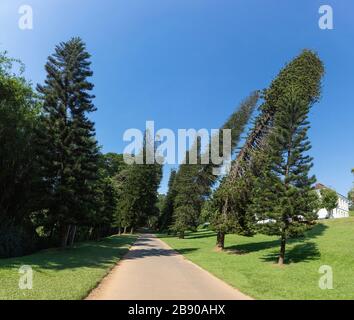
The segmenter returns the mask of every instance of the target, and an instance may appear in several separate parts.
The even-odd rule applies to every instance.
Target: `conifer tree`
[[[262,175],[257,178],[255,189],[250,210],[257,219],[260,231],[268,234],[280,236],[281,243],[278,262],[281,266],[284,262],[287,238],[304,233],[317,217],[316,209],[316,202],[317,196],[314,192],[312,186],[315,181],[315,177],[309,175],[313,159],[307,154],[311,147],[307,135],[309,128],[308,115],[311,105],[308,100],[303,98],[297,87],[291,87],[283,96],[280,101],[279,108],[274,120],[274,127],[269,137],[267,162]]]
[[[242,234],[251,235],[254,231],[253,224],[255,217],[251,215],[247,216],[249,203],[251,202],[252,190],[255,188],[254,183],[255,179],[262,174],[266,161],[266,152],[268,147],[266,142],[271,131],[274,125],[274,119],[277,113],[282,107],[282,100],[291,87],[295,86],[298,90],[298,95],[311,105],[318,101],[320,96],[321,82],[321,78],[324,72],[324,68],[322,62],[314,52],[305,49],[281,70],[278,75],[267,89],[263,90],[262,97],[264,101],[259,108],[259,114],[256,119],[254,125],[236,159],[233,163],[229,174],[223,181],[213,197],[214,201],[214,219],[213,224],[218,233],[217,246],[221,250],[224,246],[225,230],[229,230],[229,232],[238,232]],[[236,222],[236,226],[231,224]]]
[[[161,161],[157,161],[158,154],[155,158],[156,147],[155,144],[148,130],[145,134],[145,138],[143,147],[141,151],[136,157],[144,159],[141,161],[136,161],[127,167],[118,178],[120,182],[118,203],[117,219],[125,230],[130,227],[132,232],[138,227],[146,225],[150,216],[158,216],[158,210],[157,206],[158,198],[158,190],[162,177],[162,168]],[[148,163],[147,159],[154,159],[153,163]]]
[[[204,153],[201,152],[200,141],[197,140],[195,146],[197,149],[197,164],[190,164],[188,160],[189,152],[187,152],[186,158],[186,162],[180,166],[179,170],[176,175],[175,182],[173,185],[174,192],[176,193],[174,204],[174,220],[172,229],[179,233],[180,238],[184,238],[184,233],[188,228],[195,229],[199,223],[199,217],[205,200],[210,194],[213,186],[219,177],[212,171],[221,167],[226,163],[217,164],[211,163],[211,156],[212,150],[218,150],[220,155],[224,157],[223,153],[223,133],[218,136],[212,137],[211,142]],[[229,117],[220,130],[227,129],[231,130],[231,138],[230,153],[232,154],[236,148],[243,132],[256,106],[259,96],[258,92],[252,92],[249,97],[244,100],[233,114]],[[209,163],[202,162],[207,157]]]
[[[176,170],[171,170],[170,176],[168,184],[168,191],[163,203],[163,205],[161,211],[161,215],[159,221],[159,229],[162,230],[168,230],[169,233],[169,231],[168,227],[172,224],[173,212],[173,207],[176,194],[176,192],[173,187],[176,175]]]
[[[98,147],[95,138],[94,123],[88,119],[88,114],[97,110],[92,102],[93,97],[90,93],[94,85],[87,80],[93,75],[90,67],[89,54],[86,50],[85,45],[80,38],[73,38],[67,42],[60,43],[55,49],[55,53],[49,57],[45,67],[47,75],[44,85],[38,85],[38,91],[42,95],[44,107],[43,123],[44,128],[39,141],[42,151],[42,161],[43,177],[47,184],[47,204],[49,211],[48,222],[59,232],[62,248],[67,244],[71,226],[80,223],[90,223],[89,219],[98,208],[95,193],[96,184],[98,177]]]
[[[185,163],[181,164],[178,173],[174,179],[174,183],[172,187],[175,194],[173,205],[173,223],[170,229],[179,234],[178,235],[183,240],[185,232],[188,228],[195,229],[197,228],[199,215],[202,207],[203,200],[202,196],[203,192],[203,186],[197,183],[198,171],[199,173],[201,162],[201,138],[197,136],[197,140],[190,150],[186,152]],[[193,148],[197,149],[192,152],[196,152],[196,163],[192,163],[191,155]]]

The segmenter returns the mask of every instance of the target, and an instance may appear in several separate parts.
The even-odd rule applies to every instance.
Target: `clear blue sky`
[[[316,49],[324,63],[326,70],[321,101],[313,108],[310,119],[312,124],[310,135],[313,147],[311,152],[314,157],[314,171],[319,181],[335,188],[342,194],[346,194],[352,185],[350,170],[354,165],[354,96],[354,0],[324,1],[310,0],[250,0],[244,1],[226,0],[0,0],[0,50],[8,50],[11,56],[21,59],[27,65],[26,76],[35,83],[43,81],[45,75],[43,67],[47,57],[58,42],[67,40],[74,35],[82,37],[92,55],[97,111],[93,116],[96,126],[98,140],[104,151],[121,152],[126,145],[122,139],[124,130],[131,128],[144,128],[146,120],[154,120],[158,128],[218,128],[235,107],[251,90],[265,88],[283,65],[305,48]],[[34,29],[25,31],[18,29],[18,7],[23,4],[31,5],[34,13]],[[318,26],[319,8],[323,4],[332,5],[334,12],[334,30],[320,30]],[[161,191],[165,193],[169,168],[166,167]]]

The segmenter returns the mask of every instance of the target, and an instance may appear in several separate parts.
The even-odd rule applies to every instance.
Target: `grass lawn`
[[[243,292],[257,299],[354,299],[354,217],[323,221],[317,224],[314,229],[308,232],[305,238],[291,240],[287,247],[287,264],[282,267],[277,266],[276,261],[279,250],[279,240],[275,237],[259,235],[250,238],[234,235],[226,235],[225,252],[216,252],[214,248],[216,239],[212,231],[201,231],[187,234],[186,238],[181,240],[171,236],[159,235],[160,238],[187,258]],[[321,265],[328,265],[332,267],[333,273],[333,289],[323,290],[319,288],[319,280],[322,275],[318,272]]]
[[[56,249],[51,249],[39,252],[35,254],[19,258],[0,259],[0,300],[7,299],[83,299],[100,281],[124,254],[128,251],[129,247],[136,238],[136,236],[126,235],[109,237],[99,242],[86,242],[78,244],[71,249],[64,250]],[[21,265],[28,265],[32,267],[33,271],[33,290],[19,290],[19,279],[21,275],[18,271]]]

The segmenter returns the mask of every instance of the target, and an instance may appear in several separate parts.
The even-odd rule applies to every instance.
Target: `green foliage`
[[[268,234],[281,236],[282,242],[279,263],[283,263],[286,239],[293,236],[302,234],[317,217],[315,204],[317,197],[312,189],[312,185],[315,181],[315,177],[309,177],[309,172],[312,166],[312,158],[307,154],[311,147],[307,134],[309,128],[308,115],[310,105],[299,93],[296,87],[283,94],[274,122],[274,127],[268,141],[268,160],[265,164],[263,174],[258,177],[250,211],[258,218],[260,231]]]
[[[85,45],[80,38],[73,38],[67,42],[59,44],[55,49],[55,53],[49,57],[45,67],[47,75],[44,85],[37,85],[42,98],[44,111],[42,119],[43,127],[39,139],[44,180],[47,182],[45,202],[48,212],[49,225],[56,230],[60,237],[62,247],[66,246],[71,225],[82,224],[90,224],[94,212],[99,213],[99,203],[96,192],[97,188],[99,155],[97,143],[95,137],[94,123],[88,119],[87,115],[96,110],[92,102],[93,97],[90,93],[94,86],[87,79],[92,76],[89,60],[90,56],[86,50]]]
[[[332,210],[336,208],[337,206],[338,201],[338,197],[337,193],[333,190],[327,188],[323,188],[320,190],[321,198],[321,207],[327,209],[328,212],[330,217],[332,213]]]
[[[239,177],[235,182],[227,181],[227,177],[223,180],[219,188],[215,191],[211,200],[211,205],[213,209],[213,213],[210,220],[212,229],[218,232],[225,233],[231,232],[249,236],[253,235],[254,231],[254,215],[248,215],[248,206],[249,208],[252,187],[254,183],[254,178],[249,171],[245,171],[242,177]]]
[[[256,180],[268,170],[267,165],[267,156],[268,147],[266,143],[269,134],[274,126],[274,122],[278,112],[281,112],[284,107],[284,98],[293,88],[297,88],[297,98],[309,106],[316,102],[320,98],[321,78],[324,72],[323,64],[315,53],[305,49],[301,54],[283,68],[278,75],[272,82],[268,89],[263,90],[263,97],[264,101],[259,108],[260,113],[257,118],[251,131],[248,138],[252,137],[251,142],[245,144],[241,152],[247,155],[244,160],[234,162],[240,167],[242,172],[241,176],[233,177],[226,177],[222,182],[219,188],[215,193],[213,197],[215,215],[212,224],[215,231],[222,232],[237,232],[243,234],[252,235],[254,231],[255,216],[253,211],[260,212],[268,209],[263,206],[269,206],[272,201],[270,200],[278,190],[268,190],[254,184]],[[252,203],[253,209],[249,211],[249,206],[253,199],[254,190],[262,191],[265,196],[268,192],[269,197],[263,199],[263,204]],[[270,177],[268,183],[272,183]]]
[[[306,101],[310,106],[319,100],[321,92],[321,79],[324,73],[324,69],[322,61],[319,59],[318,55],[310,50],[304,49],[302,53],[284,67],[273,81],[268,89],[264,90],[264,102],[261,107],[261,111],[267,113],[274,113],[283,107],[283,97],[292,87],[296,87],[300,99]]]
[[[188,164],[189,152],[186,156],[186,162],[180,166],[179,170],[176,175],[175,182],[173,188],[175,193],[174,208],[173,214],[174,218],[172,229],[176,232],[180,233],[182,238],[184,232],[190,228],[195,229],[200,222],[200,216],[205,198],[209,196],[213,187],[219,176],[212,171],[219,168],[224,164],[216,165],[211,162],[205,164],[201,160],[208,156],[210,160],[213,148],[217,148],[218,151],[223,150],[223,134],[218,137],[212,137],[211,142],[207,149],[206,153],[202,154],[199,146],[200,142],[196,141],[198,152],[198,159],[200,159],[197,164]],[[258,92],[253,92],[248,98],[244,100],[233,114],[229,118],[220,129],[231,129],[231,147],[230,152],[233,153],[241,139],[241,135],[245,128],[254,110],[258,100]]]
[[[146,132],[144,144],[141,152],[137,155],[133,164],[129,165],[116,177],[118,194],[118,208],[116,214],[116,222],[119,227],[136,229],[138,227],[146,225],[152,216],[159,217],[159,209],[157,208],[158,198],[158,190],[162,177],[162,166],[156,158],[152,164],[148,164],[146,160],[151,158],[151,149],[148,144],[154,143],[151,139],[149,132]],[[156,146],[151,145],[150,146],[156,151]]]
[[[348,197],[351,202],[351,210],[354,210],[354,186],[348,193]],[[354,169],[353,169],[351,171],[354,175]]]
[[[159,218],[158,226],[159,230],[167,230],[170,225],[172,224],[174,200],[175,200],[176,192],[174,188],[173,187],[176,175],[176,170],[171,170],[170,176],[168,184],[168,191],[161,208],[161,214]]]
[[[180,166],[178,173],[177,173],[172,187],[175,194],[173,205],[173,223],[170,230],[179,233],[182,239],[185,231],[190,228],[195,230],[199,223],[199,217],[203,201],[203,191],[204,189],[202,185],[197,183],[196,179],[200,168],[199,164],[191,164],[185,163]],[[198,159],[200,159],[200,150],[198,153]],[[187,160],[189,154],[187,152]]]
[[[121,154],[111,153],[113,152],[105,154],[101,157],[101,162],[100,166],[101,170],[104,170],[103,175],[107,176],[112,177],[116,175],[120,172],[125,169],[127,165],[124,161],[123,154]]]
[[[31,253],[37,249],[38,241],[39,241],[38,237],[30,225],[14,225],[9,223],[3,222],[0,226],[0,258],[4,258],[20,256]]]
[[[31,226],[31,212],[37,207],[36,198],[36,191],[39,181],[37,155],[34,147],[36,139],[35,130],[38,126],[39,105],[31,86],[23,77],[21,73],[17,74],[14,70],[14,63],[19,62],[11,59],[4,53],[0,53],[0,162],[1,166],[0,175],[0,256],[11,256],[29,252],[34,248],[27,243],[28,239],[35,237],[34,230]],[[19,65],[22,71],[23,67]]]
[[[100,155],[99,168],[99,178],[96,185],[95,195],[97,198],[98,207],[92,217],[92,223],[94,226],[94,236],[98,238],[112,234],[112,230],[116,227],[119,227],[119,223],[117,223],[116,218],[118,207],[119,191],[116,178],[126,167],[122,154],[108,153],[106,154]]]

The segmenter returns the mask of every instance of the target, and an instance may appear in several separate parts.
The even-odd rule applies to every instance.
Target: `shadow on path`
[[[170,249],[157,249],[151,248],[149,249],[135,249],[130,251],[124,258],[125,260],[142,259],[140,258],[151,257],[171,256],[175,256],[181,254],[183,254],[182,255],[199,249],[195,248],[191,248],[179,249],[178,252],[174,250]]]

